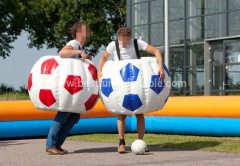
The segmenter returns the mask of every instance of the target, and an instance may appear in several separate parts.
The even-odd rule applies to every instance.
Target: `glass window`
[[[201,94],[200,92],[202,92],[203,94],[204,88],[204,67],[191,67],[187,69],[188,73],[188,85],[186,89],[187,90],[188,90],[190,95],[194,95]]]
[[[149,42],[148,35],[148,26],[146,25],[142,26],[137,26],[133,28],[133,37],[136,38],[144,40],[145,42]]]
[[[224,61],[223,63],[223,46],[222,41],[217,41],[210,43],[211,44],[211,48],[210,52],[212,61],[212,65],[223,65]]]
[[[204,10],[204,0],[187,0],[187,14],[188,18],[190,16],[201,16],[203,14]]]
[[[169,29],[170,27],[169,34],[169,40],[170,44],[180,44],[184,42],[184,21],[182,20],[178,21],[173,21],[169,23]]]
[[[226,68],[226,76],[225,89],[240,89],[240,64],[238,65],[227,65]],[[240,93],[240,90],[239,91]]]
[[[171,68],[182,67],[184,66],[184,46],[180,47],[171,47],[169,50],[169,64]]]
[[[223,12],[226,11],[227,1],[225,0],[205,0],[205,14],[210,14],[219,12]]]
[[[186,30],[187,36],[187,40],[195,42],[196,41],[203,41],[204,35],[204,17],[198,17],[194,18],[191,18],[187,19],[187,32]]]
[[[164,13],[163,0],[154,0],[156,1],[151,1],[150,4],[150,10],[151,8],[150,13],[151,13],[150,16],[151,22],[159,22],[164,20]]]
[[[226,36],[226,14],[217,14],[219,15],[215,15],[205,16],[205,37],[208,38],[213,38]]]
[[[170,67],[170,72],[172,83],[172,91],[176,93],[177,92],[181,94],[183,94],[183,91],[186,85],[185,86],[186,82],[183,81],[183,72],[181,68],[177,68],[171,69]]]
[[[211,66],[212,70],[212,77],[211,75],[212,81],[212,89],[215,90],[222,90],[223,88],[223,62],[223,46],[222,41],[215,41],[211,43],[210,42],[211,47],[210,51],[210,55],[212,60]]]
[[[218,65],[214,65],[213,67],[212,65],[212,89],[215,90],[222,90],[223,88],[223,70],[222,66]]]
[[[225,63],[233,64],[234,63],[239,63],[240,65],[240,41],[238,40],[227,40],[224,42],[225,48]]]
[[[229,10],[239,10],[240,8],[240,0],[228,0],[229,6]]]
[[[239,15],[240,17],[240,12],[238,11],[239,12],[235,12],[229,13],[229,24],[228,22],[229,33],[230,37],[232,35],[239,35],[240,33],[240,21],[239,17],[240,19]]]
[[[184,1],[186,0],[169,0],[169,19],[172,20],[170,19],[175,19],[184,18]]]
[[[188,57],[188,65],[192,66],[196,66],[194,67],[199,66],[197,67],[201,66],[204,66],[204,45],[202,44],[192,44],[194,45],[190,45],[188,52],[189,56]],[[194,62],[189,62],[192,60]]]
[[[147,0],[130,0],[132,4],[133,3],[137,3],[149,1]]]
[[[150,22],[148,20],[148,3],[140,3],[136,4],[133,4],[132,6],[131,15],[132,25],[148,24],[146,23]]]
[[[158,23],[160,24],[151,24],[151,44],[155,46],[164,45],[164,33],[163,33],[164,31],[163,26],[164,28],[163,23]]]
[[[202,67],[197,67],[196,70],[196,84],[197,82],[196,86],[196,90],[199,91],[204,91],[204,68]]]

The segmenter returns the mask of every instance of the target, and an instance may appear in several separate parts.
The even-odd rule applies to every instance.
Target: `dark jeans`
[[[69,133],[74,125],[74,124],[78,123],[78,122],[80,118],[80,114],[74,113],[62,112],[58,112],[49,131],[46,143],[46,146],[49,148],[55,147],[62,146]]]

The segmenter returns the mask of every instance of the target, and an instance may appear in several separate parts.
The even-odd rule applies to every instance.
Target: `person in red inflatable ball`
[[[63,155],[68,153],[68,151],[63,149],[62,150],[62,146],[74,124],[78,123],[78,122],[80,118],[80,114],[77,113],[63,112],[58,111],[52,125],[51,126],[48,135],[46,143],[46,152],[51,155]],[[72,26],[71,31],[72,36],[73,40],[70,41],[60,50],[59,55],[63,58],[76,58],[91,59],[91,57],[85,53],[82,47],[90,35],[90,29],[89,25],[85,22],[77,22]]]

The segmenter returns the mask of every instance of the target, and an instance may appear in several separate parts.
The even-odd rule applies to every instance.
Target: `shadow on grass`
[[[210,147],[214,147],[220,145],[221,143],[222,142],[214,141],[193,141],[189,142],[175,143],[158,144],[154,145],[150,145],[148,146],[151,151],[173,151],[190,150],[198,150]]]

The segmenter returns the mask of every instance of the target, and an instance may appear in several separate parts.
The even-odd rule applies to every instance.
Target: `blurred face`
[[[131,36],[119,36],[118,38],[120,46],[121,44],[123,48],[126,48],[130,46]]]
[[[81,41],[82,42],[86,42],[86,41],[90,36],[90,30],[89,26],[84,25],[82,26],[78,28],[77,27],[76,35],[76,39]]]

